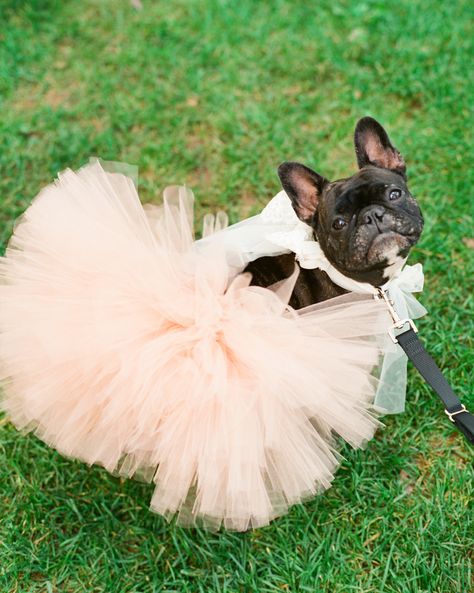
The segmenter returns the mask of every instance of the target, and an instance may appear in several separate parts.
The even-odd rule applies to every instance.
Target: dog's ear
[[[299,163],[293,162],[284,162],[278,168],[278,174],[283,188],[291,199],[293,207],[299,219],[310,225],[313,220],[324,186],[329,181],[309,168]]]
[[[358,121],[355,130],[354,139],[356,155],[359,168],[370,165],[389,169],[399,173],[404,177],[406,176],[406,167],[405,162],[399,151],[392,145],[388,136],[384,128],[374,119],[370,117],[364,117]]]

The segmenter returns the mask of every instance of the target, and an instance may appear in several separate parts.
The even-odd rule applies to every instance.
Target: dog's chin
[[[377,235],[373,240],[368,248],[366,258],[368,266],[373,267],[382,264],[392,264],[396,258],[405,256],[413,243],[410,238],[393,231],[388,231]]]
[[[408,236],[402,235],[394,231],[388,231],[376,235],[369,244],[365,253],[361,250],[358,252],[357,259],[349,260],[344,267],[335,265],[342,273],[351,278],[360,282],[370,283],[374,286],[380,286],[389,280],[398,272],[405,262],[410,248],[417,241]]]

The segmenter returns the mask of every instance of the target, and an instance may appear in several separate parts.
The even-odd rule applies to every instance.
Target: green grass
[[[355,170],[350,136],[357,118],[369,114],[382,121],[408,162],[411,188],[420,201],[426,220],[424,235],[410,260],[423,262],[427,280],[422,300],[431,313],[418,324],[424,339],[462,398],[472,406],[473,321],[472,112],[473,14],[468,0],[440,1],[323,0],[316,2],[186,0],[144,1],[140,11],[125,0],[41,1],[0,0],[0,244],[5,246],[15,220],[36,193],[60,168],[80,166],[92,155],[139,164],[143,200],[158,200],[164,185],[185,182],[195,190],[202,211],[223,205],[234,220],[257,211],[279,188],[275,168],[283,159],[301,160],[328,177],[340,177]],[[116,479],[102,470],[64,459],[33,437],[20,435],[3,419],[0,429],[0,591],[7,593],[156,593],[160,592],[271,593],[467,593],[472,590],[473,508],[472,451],[447,420],[433,394],[411,370],[406,414],[386,418],[386,426],[363,452],[344,449],[345,460],[331,489],[265,528],[242,534],[181,529],[148,511],[151,485]]]

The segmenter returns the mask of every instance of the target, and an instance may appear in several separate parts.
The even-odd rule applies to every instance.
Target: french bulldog
[[[332,182],[304,165],[296,162],[283,162],[278,169],[278,175],[299,219],[311,226],[315,236],[328,260],[339,272],[352,279],[378,287],[387,282],[402,266],[410,249],[419,239],[423,226],[423,217],[417,202],[408,189],[405,162],[399,151],[392,144],[384,128],[372,117],[363,117],[356,125],[354,139],[356,156],[359,169],[353,176]],[[332,282],[326,273],[318,269],[301,269],[289,305],[298,309],[348,292]],[[295,259],[294,254],[269,257],[262,257],[249,264],[245,271],[252,273],[252,285],[268,286],[289,276],[293,271]]]

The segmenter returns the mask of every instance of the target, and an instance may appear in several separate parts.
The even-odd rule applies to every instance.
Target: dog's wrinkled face
[[[366,117],[358,122],[355,132],[355,149],[360,170],[352,177],[331,182],[303,165],[296,163],[283,163],[278,170],[283,187],[291,199],[295,210],[299,218],[313,227],[316,237],[329,261],[340,271],[348,277],[377,286],[384,284],[406,259],[409,250],[419,239],[423,226],[423,220],[418,204],[407,188],[405,163],[399,152],[393,147],[384,129],[374,119]]]

